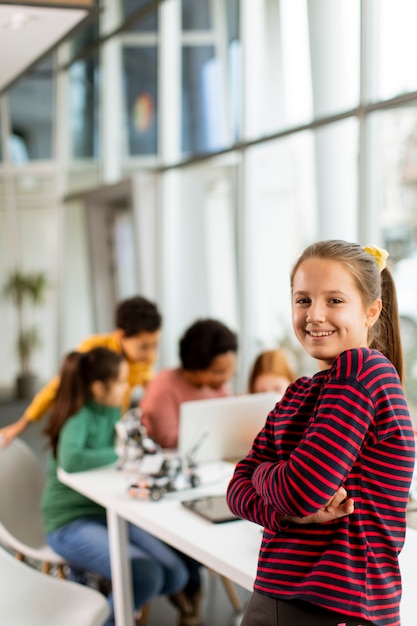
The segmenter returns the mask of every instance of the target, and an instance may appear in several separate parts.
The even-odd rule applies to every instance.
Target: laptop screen
[[[249,451],[256,436],[263,426],[269,413],[274,407],[279,398],[275,392],[249,394],[220,398],[186,402],[181,405],[180,410],[178,449],[179,454],[192,454],[192,458],[197,462],[224,460],[236,461],[244,457]]]

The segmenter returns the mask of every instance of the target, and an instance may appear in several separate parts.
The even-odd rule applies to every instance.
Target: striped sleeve
[[[278,465],[283,462],[299,442],[306,426],[307,418],[299,414],[296,422],[292,420],[293,415],[299,407],[300,399],[305,397],[306,391],[310,386],[310,379],[302,378],[292,383],[281,400],[270,413],[263,428],[256,438],[248,456],[237,464],[234,475],[228,487],[227,497],[229,506],[233,512],[243,518],[259,524],[271,530],[279,530],[286,525],[281,522],[281,516],[276,510],[273,505],[269,505],[256,491],[252,482],[253,475],[257,467],[263,463],[274,463]],[[307,416],[312,409],[306,402]],[[275,446],[278,438],[280,442],[280,447]]]
[[[324,384],[318,400],[314,418],[310,421],[300,445],[294,450],[286,463],[262,462],[255,470],[252,477],[252,483],[256,492],[266,504],[271,505],[279,514],[303,517],[313,513],[325,505],[343,483],[352,469],[365,442],[374,443],[378,440],[379,434],[375,421],[375,385],[368,386],[369,381],[376,378],[380,387],[385,384],[386,394],[390,399],[390,406],[399,383],[392,367],[382,360],[372,368],[367,368],[367,378],[361,377],[364,354],[360,351],[348,351],[338,360]]]

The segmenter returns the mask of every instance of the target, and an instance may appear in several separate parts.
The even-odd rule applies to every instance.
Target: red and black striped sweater
[[[395,368],[379,351],[360,348],[346,351],[337,358],[330,370],[319,372],[311,378],[304,377],[291,384],[282,399],[270,413],[248,456],[238,464],[228,489],[228,504],[235,514],[265,527],[254,590],[283,600],[301,599],[343,614],[365,619],[379,626],[398,626],[401,585],[398,556],[404,542],[406,525],[405,516],[413,470],[415,450],[413,429],[402,387]],[[323,524],[280,523],[280,516],[306,517],[324,506],[342,485],[355,502],[354,514]]]

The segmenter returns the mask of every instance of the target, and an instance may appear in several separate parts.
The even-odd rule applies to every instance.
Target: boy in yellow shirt
[[[96,347],[105,347],[123,355],[129,364],[128,386],[122,408],[124,412],[129,406],[132,389],[137,386],[145,387],[153,376],[153,367],[156,357],[162,322],[162,318],[155,304],[140,296],[136,296],[120,302],[116,310],[116,329],[111,333],[106,334],[94,335],[86,339],[76,349],[81,352],[86,352]],[[31,422],[41,419],[50,408],[54,401],[60,377],[56,376],[41,389],[24,412],[23,416],[13,423],[0,430],[0,439],[3,446],[8,445],[16,436],[20,435]]]

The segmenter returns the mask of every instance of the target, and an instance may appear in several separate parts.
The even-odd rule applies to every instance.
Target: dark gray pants
[[[330,611],[323,609],[312,604],[296,601],[283,601],[255,592],[253,592],[249,602],[240,626],[372,626],[371,622],[346,616]]]

